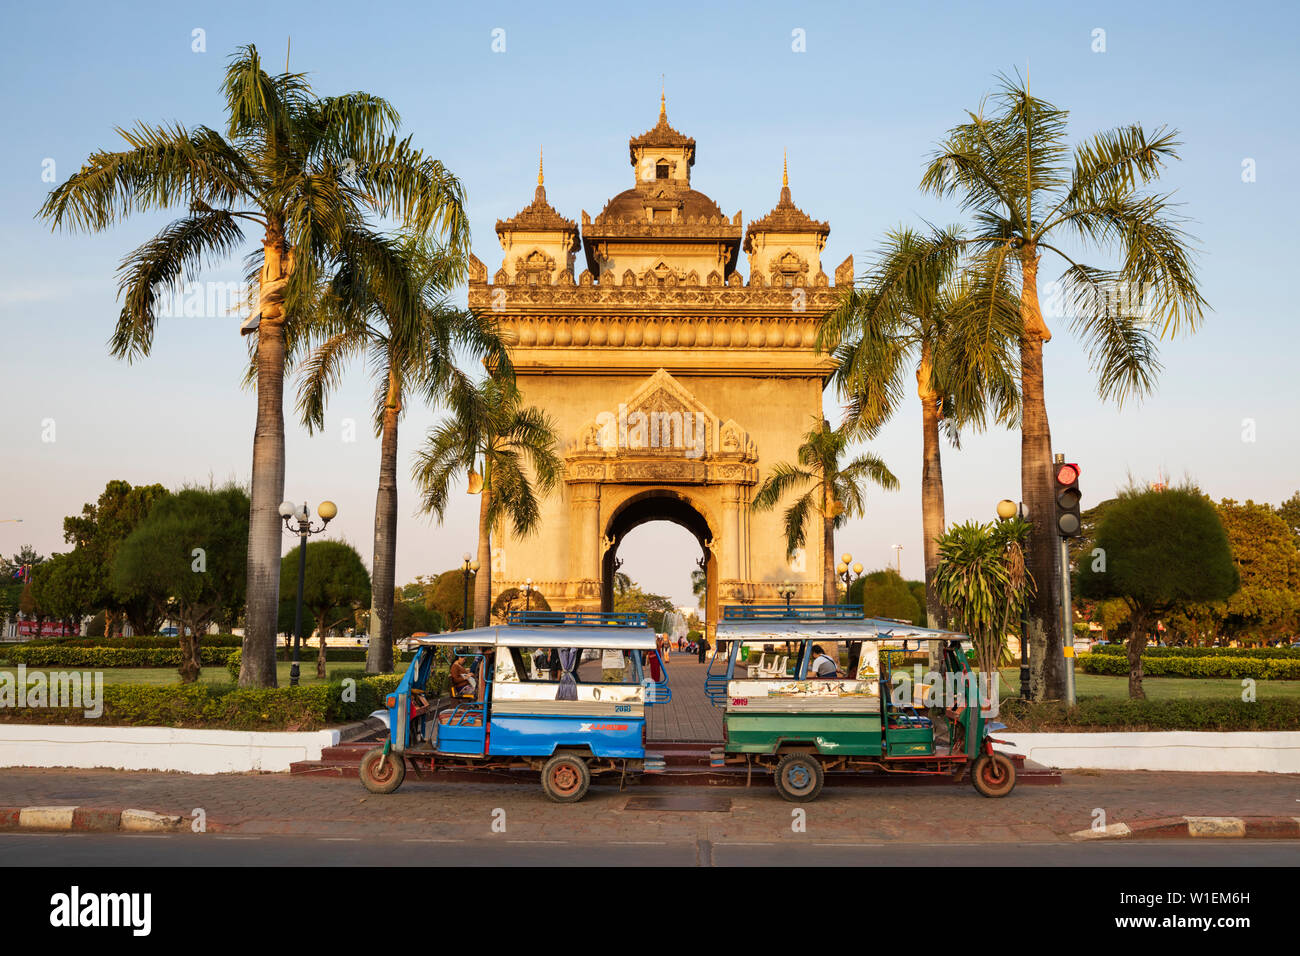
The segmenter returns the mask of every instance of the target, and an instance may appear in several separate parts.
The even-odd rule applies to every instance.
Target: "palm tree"
[[[938,254],[934,240],[906,228],[891,231],[862,285],[852,288],[823,319],[818,332],[819,350],[837,343],[835,380],[840,395],[848,400],[846,422],[851,432],[872,438],[906,396],[908,372],[914,371],[921,412],[923,442],[922,503],[927,616],[930,627],[941,626],[944,615],[933,581],[938,559],[938,536],[945,532],[944,497],[939,436],[941,423],[955,447],[963,427],[983,428],[990,413],[997,422],[1014,423],[1019,413],[1015,350],[1018,310],[1004,283],[1001,295],[985,296],[990,277],[963,270],[958,256]],[[955,249],[958,231],[942,232],[940,248]],[[974,311],[973,304],[990,298],[995,308]]]
[[[491,600],[491,532],[501,519],[510,519],[515,536],[523,537],[537,530],[541,519],[539,496],[549,494],[557,486],[563,467],[556,449],[555,423],[540,409],[523,405],[512,375],[494,368],[487,378],[477,385],[455,388],[449,397],[450,415],[428,433],[425,446],[418,452],[412,474],[420,488],[424,511],[444,519],[452,486],[461,474],[469,473],[473,482],[474,468],[482,462],[478,538],[479,571],[475,578],[474,620],[487,623]]]
[[[276,686],[275,642],[282,533],[278,507],[283,497],[284,467],[283,383],[287,344],[311,318],[314,298],[331,265],[342,259],[381,273],[395,269],[390,247],[368,225],[369,215],[392,217],[411,232],[441,232],[457,248],[467,247],[468,231],[459,181],[438,162],[395,136],[400,117],[387,101],[363,92],[317,98],[302,73],[267,74],[254,45],[240,48],[228,63],[223,88],[228,116],[225,135],[205,126],[146,125],[118,131],[128,145],[124,151],[93,153],[78,172],[51,192],[38,214],[54,225],[101,232],[130,214],[184,206],[187,212],[123,260],[119,289],[124,301],[111,342],[112,354],[129,360],[149,354],[156,328],[158,295],[207,264],[233,254],[244,242],[248,224],[261,230],[261,251],[249,256],[249,270],[256,270],[257,304],[244,330],[255,333],[257,420],[253,446],[246,627],[239,683],[244,686]]]
[[[864,453],[842,466],[851,438],[847,428],[833,429],[828,421],[823,420],[807,434],[797,451],[798,464],[776,463],[752,500],[751,508],[760,511],[770,510],[789,494],[806,489],[785,511],[784,520],[788,558],[805,545],[808,526],[814,514],[821,516],[823,544],[823,603],[835,604],[838,600],[835,566],[834,530],[840,528],[848,519],[865,514],[865,484],[872,482],[887,490],[897,489],[898,480],[881,460],[873,454]]]
[[[1143,188],[1158,178],[1166,161],[1177,158],[1177,131],[1162,127],[1149,134],[1138,123],[1101,132],[1070,150],[1066,140],[1067,112],[1031,95],[1025,83],[1004,77],[990,115],[982,108],[948,133],[923,173],[922,189],[940,196],[955,195],[973,222],[972,231],[954,242],[982,261],[981,269],[1014,282],[1020,291],[1019,329],[1022,408],[1022,499],[1034,528],[1028,544],[1029,570],[1038,587],[1028,607],[1033,697],[1064,697],[1064,640],[1057,614],[1061,593],[1057,571],[1059,540],[1054,528],[1053,454],[1044,397],[1043,345],[1052,338],[1040,308],[1037,280],[1042,256],[1052,254],[1065,266],[1060,280],[1075,331],[1087,347],[1101,398],[1121,401],[1151,391],[1158,371],[1157,342],[1163,335],[1196,329],[1206,307],[1195,278],[1191,242],[1169,196]],[[1112,255],[1118,266],[1098,268],[1075,259],[1075,245]]]
[[[464,259],[419,236],[407,236],[394,240],[394,256],[408,262],[409,274],[403,281],[411,283],[420,308],[412,315],[403,314],[385,275],[342,269],[324,300],[322,311],[325,318],[313,332],[313,348],[300,369],[301,388],[297,405],[307,429],[323,428],[326,401],[350,360],[364,356],[376,385],[374,427],[382,442],[375,517],[370,633],[366,667],[369,674],[393,671],[392,631],[397,533],[398,427],[408,393],[414,391],[431,403],[438,403],[450,390],[470,384],[454,363],[458,349],[510,370],[509,358],[494,321],[478,313],[452,307],[446,296],[463,277]]]

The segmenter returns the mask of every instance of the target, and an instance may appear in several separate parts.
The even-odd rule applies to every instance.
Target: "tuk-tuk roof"
[[[868,618],[824,620],[764,618],[753,620],[723,620],[717,625],[716,637],[718,641],[772,642],[814,640],[842,641],[851,640],[912,640],[931,641],[962,640],[968,637],[958,632],[920,627],[906,622],[889,619]]]
[[[656,648],[656,634],[650,627],[621,627],[572,625],[534,626],[510,624],[434,634],[413,634],[410,643],[414,645],[443,646],[457,645],[495,647],[568,647],[602,649],[652,650]]]

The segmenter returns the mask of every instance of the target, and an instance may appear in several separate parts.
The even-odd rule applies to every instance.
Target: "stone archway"
[[[495,225],[503,256],[496,271],[470,256],[468,305],[494,317],[508,340],[522,400],[543,410],[555,423],[564,459],[563,489],[541,502],[537,533],[518,537],[503,527],[494,534],[492,585],[500,591],[531,578],[558,610],[596,610],[606,605],[612,552],[635,521],[673,520],[692,530],[706,552],[709,593],[706,620],[713,625],[719,603],[777,602],[781,581],[794,581],[797,601],[821,601],[822,537],[811,534],[806,553],[787,561],[781,511],[756,512],[750,507],[755,489],[775,463],[794,461],[804,433],[823,416],[823,392],[835,362],[826,342],[817,347],[820,319],[854,283],[853,259],[848,257],[828,275],[820,259],[831,228],[796,207],[785,175],[773,210],[746,225],[690,185],[697,143],[669,126],[662,101],[658,124],[628,142],[633,181],[595,214],[569,219],[548,203],[541,168],[532,203]]]
[[[719,591],[718,560],[713,546],[719,532],[711,525],[703,507],[684,492],[672,489],[652,489],[635,494],[623,502],[609,517],[605,524],[603,538],[604,550],[601,562],[601,609],[608,612],[613,609],[615,575],[618,565],[618,549],[629,532],[646,523],[663,520],[676,524],[691,533],[699,544],[706,584],[705,612],[706,632],[711,639],[716,625]]]

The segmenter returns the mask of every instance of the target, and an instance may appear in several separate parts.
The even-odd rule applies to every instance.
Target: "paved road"
[[[263,837],[181,834],[158,836],[0,833],[0,867],[169,866],[275,866],[442,865],[497,866],[505,865],[696,866],[1138,866],[1206,867],[1211,866],[1294,867],[1300,859],[1300,848],[1295,841],[1161,841],[1094,844],[910,844],[798,842],[631,841],[599,844],[566,841],[486,840],[353,839],[268,836]]]

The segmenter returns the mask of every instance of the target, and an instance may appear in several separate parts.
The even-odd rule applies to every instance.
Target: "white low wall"
[[[176,771],[198,774],[256,771],[285,772],[292,762],[319,759],[323,748],[339,743],[339,731],[293,732],[256,732],[180,729],[155,727],[22,725],[0,723],[0,767],[54,767]]]
[[[1300,732],[1134,732],[1070,733],[1014,733],[999,731],[992,735],[1014,745],[1010,750],[1044,766],[1062,769],[1148,770],[1165,771],[1300,773]]]

